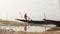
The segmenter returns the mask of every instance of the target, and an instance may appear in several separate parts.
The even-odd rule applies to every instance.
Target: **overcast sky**
[[[23,18],[24,13],[27,13],[30,18],[34,20],[42,20],[44,17],[44,11],[47,19],[56,20],[60,20],[60,14],[59,1],[57,0],[0,0],[0,19],[10,19],[19,18]]]

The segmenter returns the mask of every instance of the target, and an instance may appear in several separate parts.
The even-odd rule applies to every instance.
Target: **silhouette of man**
[[[27,16],[26,12],[24,16],[25,20],[27,20]]]

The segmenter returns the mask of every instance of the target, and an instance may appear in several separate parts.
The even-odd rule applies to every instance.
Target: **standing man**
[[[27,20],[27,14],[26,12],[24,16],[25,20]]]

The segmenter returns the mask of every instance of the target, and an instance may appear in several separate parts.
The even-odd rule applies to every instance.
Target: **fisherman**
[[[27,16],[26,12],[24,16],[25,20],[27,20]]]

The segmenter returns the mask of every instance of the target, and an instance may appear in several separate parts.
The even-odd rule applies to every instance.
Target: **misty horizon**
[[[45,11],[46,19],[56,20],[60,20],[60,8],[59,4],[60,6],[59,0],[0,0],[0,19],[13,19],[17,18],[22,19],[20,18],[24,19],[24,17],[23,17],[26,12],[28,16],[29,17],[34,20],[42,20],[44,17],[44,13]]]

